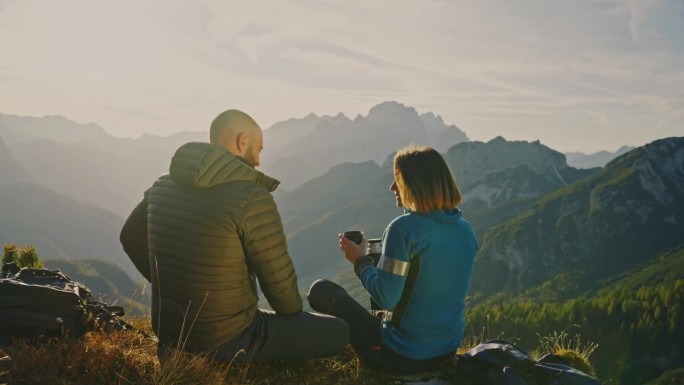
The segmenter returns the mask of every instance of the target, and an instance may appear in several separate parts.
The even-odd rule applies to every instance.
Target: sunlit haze
[[[472,140],[488,140],[499,135],[511,140],[537,140],[560,151],[613,151],[622,145],[640,145],[659,138],[684,135],[684,2],[680,0],[464,1],[198,1],[170,0],[64,1],[0,0],[0,113],[27,116],[62,115],[79,123],[96,122],[115,137],[136,137],[146,132],[163,136],[180,131],[205,131],[216,114],[228,108],[239,108],[252,115],[264,129],[281,120],[313,114],[334,115],[340,112],[352,118],[383,101],[395,100],[422,112],[432,112],[465,131]]]

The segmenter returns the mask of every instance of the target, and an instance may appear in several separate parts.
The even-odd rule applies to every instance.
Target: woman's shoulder
[[[429,224],[429,220],[426,221],[426,216],[415,212],[408,211],[405,213],[397,217],[390,222],[387,229],[397,229],[406,234],[415,234],[423,232]]]
[[[470,223],[462,217],[460,210],[455,209],[453,210],[438,210],[427,213],[419,213],[408,211],[404,214],[397,217],[391,221],[388,227],[401,229],[407,232],[414,230],[422,231],[427,229],[431,229],[435,227],[454,227],[472,230]]]
[[[409,224],[414,222],[417,218],[417,214],[411,211],[407,210],[405,213],[393,219],[389,224],[391,226],[395,225],[396,226],[401,226]]]

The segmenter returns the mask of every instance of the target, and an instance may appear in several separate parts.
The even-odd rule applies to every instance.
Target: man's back
[[[257,123],[242,111],[231,109],[219,114],[212,122],[210,129],[210,143],[188,143],[180,147],[173,156],[169,174],[158,179],[128,217],[121,231],[120,238],[124,250],[138,270],[152,285],[152,326],[160,340],[159,351],[160,359],[175,345],[186,350],[209,353],[214,359],[230,362],[265,361],[277,359],[301,359],[330,356],[343,350],[349,341],[349,328],[345,321],[331,316],[303,312],[294,267],[288,252],[283,226],[271,193],[279,182],[256,170],[260,163],[260,153],[263,149],[263,134]],[[273,311],[257,309],[257,281]]]
[[[252,321],[257,310],[256,277],[272,307],[279,313],[292,314],[301,311],[301,300],[298,294],[293,264],[288,254],[280,218],[270,192],[276,187],[278,182],[257,171],[220,146],[206,143],[187,143],[174,154],[169,174],[158,179],[147,193],[148,241],[150,270],[153,286],[153,327],[162,340],[187,344],[202,349],[214,347],[231,339],[245,329]]]

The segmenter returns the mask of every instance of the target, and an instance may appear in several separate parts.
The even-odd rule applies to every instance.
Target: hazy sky
[[[661,137],[684,135],[684,0],[593,0],[399,1],[315,0],[287,1],[107,0],[60,1],[0,0],[0,113],[35,116],[58,114],[82,123],[97,122],[115,136],[138,136],[144,132],[159,134],[206,130],[213,117],[226,108],[239,108],[251,114],[265,128],[278,121],[314,113],[325,116],[342,112],[352,118],[384,100],[395,100],[424,112],[431,111],[463,129],[471,139],[486,141],[500,134],[508,139],[536,140],[561,151],[615,149],[624,144],[640,145]]]

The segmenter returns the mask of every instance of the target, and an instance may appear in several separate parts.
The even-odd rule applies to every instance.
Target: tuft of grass
[[[592,376],[596,377],[596,373],[594,368],[588,359],[576,351],[568,349],[562,349],[555,352],[554,354],[566,360],[571,367],[579,370]]]
[[[200,355],[190,354],[178,349],[174,349],[167,352],[165,356],[154,368],[149,377],[151,383],[162,385],[185,384],[205,384],[212,385],[227,384],[230,372],[230,365],[213,361],[206,355]]]
[[[473,328],[469,318],[466,322],[466,328],[470,325],[470,333],[465,335],[457,351],[458,355],[462,354],[480,344],[489,340],[500,339],[504,339],[504,333],[502,332],[496,335],[492,335],[492,329],[490,315],[486,314],[486,325],[481,328],[481,330],[477,331]],[[515,337],[506,337],[507,340],[513,343],[517,343],[519,339]]]
[[[542,356],[546,354],[554,354],[564,359],[574,368],[596,377],[596,372],[589,359],[592,353],[598,348],[598,344],[591,342],[582,342],[578,333],[570,336],[566,330],[561,332],[554,332],[545,336],[540,336],[540,344],[538,348],[535,352],[535,355]]]

